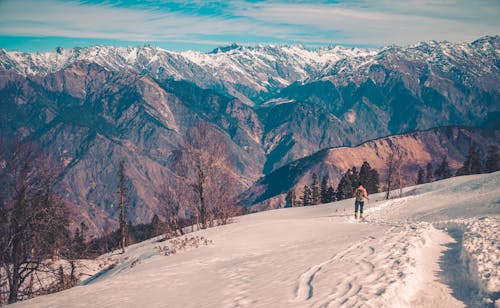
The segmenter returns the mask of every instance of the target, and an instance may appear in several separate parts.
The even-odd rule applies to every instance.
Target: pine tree
[[[485,165],[485,172],[491,173],[500,170],[500,156],[498,147],[495,145],[489,145],[487,153],[487,157]]]
[[[356,167],[352,167],[352,171],[349,176],[350,176],[350,182],[351,182],[353,187],[359,184],[360,180],[359,173]]]
[[[326,197],[326,201],[325,203],[333,202],[336,201],[336,194],[334,189],[333,186],[329,186],[327,190]]]
[[[319,181],[318,176],[316,173],[313,173],[312,178],[311,195],[311,204],[314,205],[320,204],[321,198]]]
[[[286,200],[286,206],[284,207],[295,207],[296,205],[296,198],[295,191],[294,189],[290,189],[287,195]]]
[[[305,184],[302,198],[302,202],[303,206],[307,206],[311,205],[311,194],[312,194],[311,190],[307,184],[306,186]]]
[[[456,175],[464,175],[477,174],[481,173],[482,168],[481,164],[481,160],[478,152],[475,146],[470,146],[468,154],[464,162],[462,167],[458,169]]]
[[[377,171],[371,168],[370,164],[369,163],[365,161],[363,164],[360,169],[359,176],[359,182],[364,186],[368,193],[368,194],[372,194],[378,192],[379,180],[379,175]]]
[[[84,242],[86,241],[86,234],[88,230],[88,226],[83,222],[80,223],[81,236]]]
[[[452,176],[451,169],[449,166],[447,159],[448,158],[444,155],[442,158],[442,162],[441,163],[436,170],[434,174],[436,178],[438,180],[450,178]]]
[[[482,165],[480,156],[478,151],[477,148],[473,147],[472,154],[470,154],[471,168],[470,166],[471,174],[480,174],[482,171]]]
[[[417,180],[416,184],[421,184],[425,183],[425,172],[420,166],[418,172]]]
[[[431,163],[429,162],[426,166],[426,183],[428,183],[432,182],[434,177],[433,172],[433,167]]]
[[[81,222],[80,227],[76,227],[75,234],[73,240],[73,251],[74,255],[78,258],[83,257],[81,258],[85,257],[86,243],[86,233],[88,229],[87,225],[83,222]]]
[[[75,234],[73,240],[73,249],[75,253],[76,256],[80,257],[84,246],[84,241],[82,235],[81,237],[80,229],[77,227],[75,231]]]
[[[126,242],[125,240],[126,245],[131,245],[136,243],[137,242],[136,237],[136,232],[134,226],[130,220],[129,220],[126,225]]]
[[[370,172],[370,180],[371,178],[370,185],[370,190],[368,191],[367,192],[371,194],[376,193],[379,191],[379,185],[380,187],[379,179],[380,179],[378,171],[374,169],[371,169]]]
[[[353,173],[351,169],[348,169],[348,170],[343,176],[340,181],[338,185],[337,192],[337,200],[341,200],[345,199],[350,198],[353,196],[353,192],[354,190],[352,180],[354,178]]]
[[[327,194],[328,192],[328,176],[323,176],[320,187],[321,203],[329,203]]]

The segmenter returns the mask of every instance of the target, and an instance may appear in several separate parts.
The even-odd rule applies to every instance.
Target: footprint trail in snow
[[[401,284],[396,282],[403,280],[411,271],[415,263],[414,256],[411,252],[419,243],[424,244],[422,229],[414,226],[399,226],[389,228],[382,237],[378,238],[370,236],[359,242],[355,243],[321,263],[312,266],[299,277],[297,282],[294,302],[303,304],[309,307],[358,307],[363,305],[375,307],[386,304],[400,291]]]

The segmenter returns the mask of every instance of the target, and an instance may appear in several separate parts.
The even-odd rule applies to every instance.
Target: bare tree
[[[173,168],[183,180],[186,185],[191,189],[196,217],[198,226],[204,229],[214,224],[214,220],[224,223],[228,221],[227,215],[232,215],[229,203],[234,192],[233,177],[229,171],[230,162],[224,139],[220,132],[205,122],[201,122],[198,126],[189,131],[185,138],[181,141],[171,157],[171,163]]]
[[[395,184],[399,187],[400,191],[400,195],[402,195],[402,174],[401,176],[402,158],[403,154],[401,150],[398,146],[394,146],[387,159],[386,164],[387,171],[386,182],[386,187],[387,191],[386,194],[385,199],[388,200],[390,196],[390,192],[393,188]]]
[[[120,248],[122,249],[122,253],[125,253],[125,248],[127,244],[127,227],[126,216],[127,216],[126,212],[128,203],[128,199],[127,195],[128,193],[128,189],[126,184],[125,163],[124,161],[120,161],[119,168],[119,189],[118,187],[120,214],[119,218],[120,228]]]
[[[211,211],[209,217],[210,226],[214,226],[214,222],[221,226],[231,222],[232,217],[236,215],[238,211],[234,204],[234,199],[236,188],[234,179],[224,172],[216,172],[212,175],[211,184],[207,191],[207,199],[209,202]]]
[[[48,158],[43,156],[30,142],[23,143],[17,141],[11,152],[7,151],[0,153],[2,163],[1,173],[0,202],[1,221],[0,230],[0,264],[4,277],[7,282],[9,292],[7,302],[12,303],[31,296],[33,290],[30,281],[43,265],[42,261],[56,255],[61,255],[68,242],[68,212],[65,204],[56,192],[56,186],[59,170]]]
[[[180,235],[184,235],[184,227],[182,219],[182,214],[181,210],[186,208],[182,203],[183,198],[181,193],[186,190],[182,188],[182,184],[174,181],[170,181],[170,183],[167,183],[162,186],[161,191],[158,195],[158,199],[160,204],[160,214],[165,217],[165,221],[167,230],[164,230],[168,233],[174,236]]]

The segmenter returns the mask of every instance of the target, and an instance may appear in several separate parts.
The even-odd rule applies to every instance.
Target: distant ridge
[[[370,162],[371,167],[379,172],[382,184],[387,171],[386,166],[387,156],[397,146],[404,153],[403,160],[403,178],[406,185],[416,184],[418,167],[424,168],[430,162],[436,167],[445,155],[454,173],[463,163],[471,145],[477,146],[484,157],[488,146],[493,145],[500,147],[500,130],[488,130],[466,127],[448,126],[378,138],[374,140],[366,141],[354,147],[338,147],[325,149],[311,155],[292,162],[274,171],[260,179],[240,197],[243,205],[248,206],[252,205],[258,208],[277,207],[282,207],[286,204],[284,198],[289,190],[294,189],[298,195],[303,189],[304,185],[310,185],[312,173],[316,173],[319,177],[328,176],[335,189],[343,173],[354,166],[359,169],[364,161]]]

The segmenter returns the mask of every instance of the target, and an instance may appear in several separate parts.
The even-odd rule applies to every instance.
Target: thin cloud
[[[255,31],[268,34],[285,35],[288,30],[280,28],[270,29],[251,22],[245,22],[237,19],[208,16],[192,16],[156,10],[140,10],[115,6],[110,4],[100,5],[87,3],[83,4],[75,2],[63,2],[52,0],[29,0],[21,2],[11,1],[6,1],[1,4],[0,23],[0,34],[8,35],[55,36],[83,38],[96,38],[119,39],[131,41],[149,41],[184,40],[191,36],[193,40],[200,39],[205,35],[239,35]]]
[[[179,42],[203,45],[236,42],[245,44],[268,43],[302,43],[316,45],[336,43],[367,46],[378,46],[390,44],[405,44],[431,39],[457,41],[470,40],[488,34],[498,34],[500,23],[496,17],[500,15],[500,4],[495,1],[479,1],[472,4],[464,0],[437,0],[407,1],[383,0],[379,1],[355,0],[339,2],[323,1],[313,4],[309,1],[247,1],[241,0],[221,3],[214,1],[165,1],[161,0],[133,1],[109,0],[104,3],[96,1],[27,0],[23,1],[6,0],[0,2],[0,35],[15,36],[65,37],[70,38],[119,40],[130,42]]]
[[[499,25],[498,21],[487,18],[485,23],[481,18],[469,18],[466,23],[461,21],[458,12],[465,13],[455,7],[456,14],[444,13],[425,14],[426,10],[422,9],[415,14],[410,14],[410,8],[414,7],[414,3],[407,7],[397,6],[390,11],[383,11],[378,7],[360,5],[359,1],[356,6],[348,7],[344,5],[325,5],[270,3],[263,3],[248,9],[242,10],[240,14],[269,24],[284,24],[314,28],[318,33],[337,32],[337,37],[344,43],[362,43],[371,45],[406,44],[429,39],[459,41],[470,40],[486,34],[498,34]],[[494,14],[495,10],[491,13],[487,16]]]

